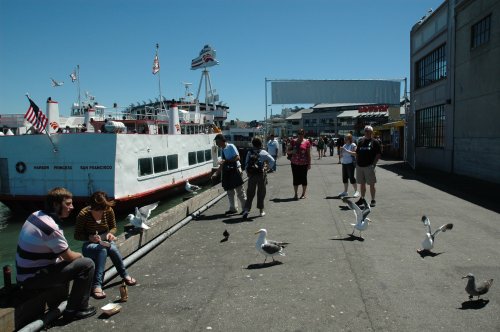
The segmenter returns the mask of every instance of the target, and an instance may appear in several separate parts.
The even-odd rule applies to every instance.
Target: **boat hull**
[[[49,136],[41,135],[0,136],[0,201],[13,210],[21,210],[39,208],[43,205],[46,193],[54,187],[65,187],[73,193],[75,204],[78,208],[87,204],[88,197],[94,192],[100,190],[104,191],[117,202],[116,210],[125,210],[157,200],[183,190],[185,181],[198,182],[206,180],[211,174],[217,159],[217,152],[213,144],[214,134],[172,135],[78,133],[74,134],[57,134]]]

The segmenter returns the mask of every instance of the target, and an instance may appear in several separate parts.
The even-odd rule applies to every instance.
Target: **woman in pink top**
[[[304,138],[304,130],[300,129],[297,134],[297,139],[293,140],[287,150],[287,154],[291,157],[291,165],[293,177],[294,194],[294,199],[298,201],[298,186],[302,184],[302,193],[300,199],[306,199],[307,181],[307,173],[311,166],[311,145],[310,141]]]

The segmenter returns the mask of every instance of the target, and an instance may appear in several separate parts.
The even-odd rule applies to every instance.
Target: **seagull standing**
[[[465,288],[466,291],[469,295],[469,300],[473,300],[473,296],[477,296],[479,301],[479,297],[487,293],[493,282],[493,279],[486,280],[478,284],[475,281],[475,276],[471,273],[470,273],[465,276],[461,279],[467,278],[468,280],[467,284]]]
[[[201,189],[201,187],[189,183],[189,180],[186,180],[185,189],[188,192],[195,194],[197,194],[196,190],[197,191]]]
[[[259,234],[256,244],[256,248],[259,252],[265,256],[264,265],[268,257],[270,257],[275,261],[273,257],[277,255],[286,256],[283,250],[288,243],[286,242],[279,242],[266,239],[267,233],[267,229],[261,229],[254,234]]]
[[[442,232],[446,232],[446,230],[450,230],[454,227],[452,223],[446,224],[443,225],[439,228],[433,233],[432,232],[429,218],[424,215],[421,220],[426,227],[426,236],[424,240],[422,242],[422,249],[418,249],[417,252],[419,253],[426,252],[430,252],[433,248],[435,242],[435,238],[438,233]]]
[[[158,206],[158,202],[144,206],[140,208],[135,207],[135,215],[131,214],[128,215],[126,219],[136,228],[147,229],[151,228],[146,224],[146,222],[150,215],[152,210],[153,210]]]
[[[349,206],[349,208],[353,210],[355,215],[356,221],[356,223],[350,225],[354,226],[353,231],[350,235],[354,235],[354,231],[357,230],[360,232],[360,236],[359,236],[362,240],[361,233],[361,232],[367,229],[368,225],[371,221],[367,216],[371,211],[369,204],[364,204],[364,208],[362,211],[358,205],[351,201],[350,201],[348,197],[343,197],[342,200],[345,203]]]

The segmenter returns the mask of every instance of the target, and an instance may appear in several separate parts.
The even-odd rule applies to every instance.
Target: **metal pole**
[[[265,78],[265,128],[264,139],[268,138],[267,137],[267,133],[268,129],[267,124],[267,108],[268,104],[267,99],[267,78]]]
[[[160,111],[163,111],[164,107],[162,94],[161,89],[161,70],[159,70],[158,73],[158,83],[159,89],[160,107]],[[158,58],[158,65],[159,63],[159,45],[157,42],[156,47],[156,55]]]

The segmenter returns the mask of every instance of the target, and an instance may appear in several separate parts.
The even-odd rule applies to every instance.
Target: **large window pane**
[[[416,116],[416,146],[421,147],[441,148],[444,147],[444,130],[445,122],[444,105],[438,105],[417,111]]]
[[[154,172],[157,173],[167,171],[167,165],[166,156],[159,156],[153,158]]]
[[[152,159],[150,158],[140,158],[138,161],[138,175],[141,176],[149,175],[153,173]]]
[[[168,170],[173,170],[178,168],[178,156],[176,153],[175,155],[171,155],[167,156]]]

